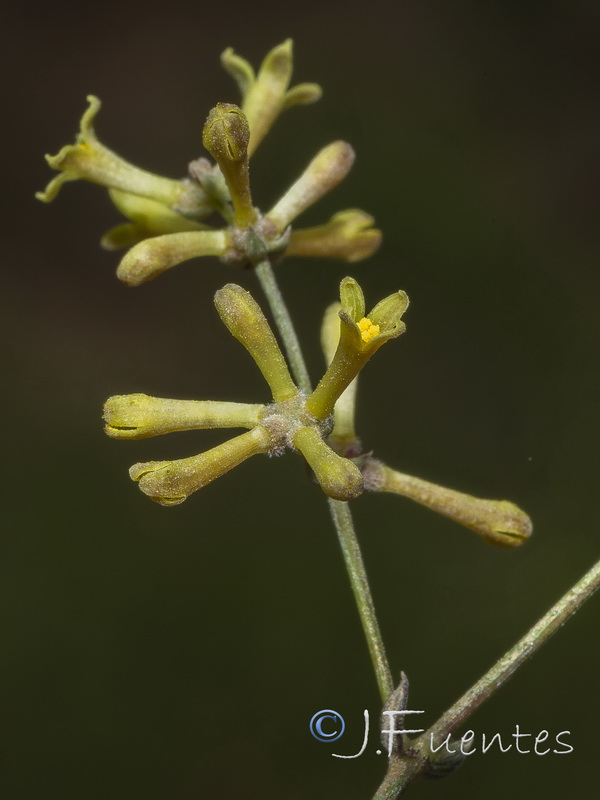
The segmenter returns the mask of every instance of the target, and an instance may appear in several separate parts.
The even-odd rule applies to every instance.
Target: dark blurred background
[[[104,100],[95,126],[102,141],[140,166],[178,178],[201,152],[201,126],[216,101],[238,101],[237,89],[219,65],[219,53],[230,45],[257,65],[267,50],[290,35],[296,46],[295,82],[318,81],[325,91],[320,104],[287,111],[262,145],[251,165],[255,202],[267,209],[322,145],[341,137],[355,145],[358,161],[346,182],[300,220],[315,225],[342,208],[361,206],[375,216],[386,237],[377,257],[357,265],[290,259],[278,272],[316,378],[323,368],[317,335],[323,310],[347,272],[359,278],[371,302],[401,286],[411,297],[407,334],[381,351],[360,380],[359,426],[366,447],[401,470],[481,496],[514,499],[534,517],[535,536],[519,551],[496,551],[456,525],[398,497],[366,495],[352,505],[394,673],[404,669],[411,680],[411,708],[424,709],[427,726],[494,662],[599,556],[597,513],[598,204],[598,44],[600,7],[593,1],[483,0],[273,4],[134,3],[14,5],[3,12],[3,289],[3,554],[0,587],[2,698],[0,797],[15,800],[369,799],[384,772],[374,739],[362,759],[339,761],[330,752],[352,753],[360,747],[363,709],[378,710],[376,687],[323,495],[308,482],[298,457],[248,462],[175,509],[156,507],[128,480],[127,467],[137,461],[192,455],[224,439],[220,432],[195,432],[139,442],[114,442],[103,436],[99,410],[108,395],[140,391],[160,396],[264,402],[268,394],[253,362],[222,326],[210,301],[216,288],[235,280],[261,295],[251,275],[209,260],[191,262],[136,290],[126,289],[113,276],[119,256],[99,249],[100,234],[120,220],[103,190],[85,183],[68,184],[50,207],[32,199],[53,175],[42,159],[73,140],[88,92]],[[570,731],[570,755],[477,754],[447,781],[414,784],[411,798],[589,798],[598,786],[598,599],[592,601],[469,722],[479,735]],[[317,743],[307,731],[311,715],[326,707],[345,715],[349,732],[334,746]]]

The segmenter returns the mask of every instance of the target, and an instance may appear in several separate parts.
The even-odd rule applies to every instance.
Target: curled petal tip
[[[81,118],[79,131],[74,144],[64,146],[55,156],[45,156],[49,166],[62,173],[49,183],[44,192],[38,192],[36,197],[44,202],[49,202],[54,199],[65,182],[82,179],[107,187],[153,199],[169,207],[176,207],[183,199],[189,205],[189,215],[206,216],[210,211],[205,194],[196,187],[193,191],[182,181],[174,180],[154,174],[138,168],[123,159],[99,141],[94,131],[93,122],[101,106],[99,99],[91,95],[87,98],[89,106]]]

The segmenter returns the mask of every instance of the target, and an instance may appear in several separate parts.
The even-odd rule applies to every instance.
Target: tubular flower
[[[134,245],[143,240],[152,237],[170,233],[211,230],[208,226],[195,220],[189,219],[156,201],[116,189],[108,189],[109,197],[117,208],[130,222],[116,226],[108,231],[101,239],[101,246],[108,250],[116,250]]]
[[[350,209],[335,214],[326,224],[292,232],[286,254],[290,255],[335,258],[350,262],[359,261],[372,255],[378,248],[381,242],[381,232],[371,227],[374,222],[374,218],[359,209]]]
[[[229,244],[228,230],[204,230],[202,231],[186,231],[165,234],[140,241],[129,250],[117,266],[117,277],[124,283],[130,286],[136,286],[161,274],[172,267],[192,258],[209,255],[216,256],[222,255],[227,251]]]
[[[334,406],[333,414],[334,424],[326,441],[336,452],[354,461],[361,468],[365,490],[394,493],[408,498],[455,521],[476,533],[487,543],[507,548],[514,548],[524,543],[532,533],[532,521],[526,513],[511,501],[482,499],[396,471],[373,457],[371,453],[364,454],[355,427],[355,412],[358,378],[354,377],[339,396]],[[400,302],[393,295],[380,303],[368,316],[364,318],[364,301],[356,283],[347,278],[342,284],[345,288],[343,303],[332,304],[325,312],[321,333],[321,341],[328,369],[323,382],[342,353],[344,357],[339,368],[341,374],[352,361],[343,339],[352,331],[351,344],[355,350],[365,350],[376,345],[382,327],[393,322],[394,304]]]
[[[406,327],[401,318],[408,306],[408,296],[401,290],[381,300],[365,317],[365,301],[361,288],[353,278],[345,278],[341,283],[340,289],[339,334],[337,346],[325,374],[312,394],[307,401],[307,406],[315,416],[322,418],[331,414],[338,399],[351,383],[374,353],[386,342],[402,334]]]
[[[337,453],[325,440],[331,429],[331,417],[313,414],[308,399],[295,385],[274,335],[262,311],[249,292],[234,284],[228,284],[215,294],[215,305],[221,319],[232,335],[243,345],[254,360],[270,388],[272,403],[252,404],[210,401],[189,401],[158,398],[142,394],[118,395],[107,399],[104,408],[105,432],[114,439],[140,439],[185,430],[217,428],[245,428],[249,430],[200,455],[177,460],[137,463],[130,470],[130,475],[143,492],[161,505],[175,505],[255,454],[278,455],[289,448],[302,454],[324,492],[330,497],[340,500],[349,500],[361,494],[364,486],[361,470],[353,461]]]
[[[44,192],[37,192],[36,197],[44,202],[52,202],[65,182],[84,179],[106,187],[123,191],[153,200],[170,209],[186,209],[191,217],[205,217],[211,210],[201,189],[187,181],[179,181],[159,176],[133,166],[100,143],[96,136],[93,123],[101,107],[101,101],[91,94],[87,98],[89,106],[81,118],[79,131],[74,145],[65,145],[56,156],[46,155],[46,160],[50,167],[61,172],[48,185]]]
[[[320,99],[323,90],[315,83],[306,83],[288,89],[293,69],[293,43],[290,38],[267,53],[257,76],[248,61],[235,54],[232,48],[228,48],[220,55],[223,66],[238,84],[243,98],[242,108],[250,127],[250,136],[249,155],[252,155],[274,122],[283,110],[292,106],[310,104]]]
[[[202,256],[218,257],[223,263],[254,266],[265,258],[279,262],[286,255],[333,258],[354,262],[371,256],[379,246],[382,233],[373,227],[373,217],[355,208],[335,214],[327,224],[293,231],[289,225],[305,210],[338,185],[348,173],[355,159],[351,145],[338,141],[327,145],[311,160],[297,181],[280,198],[270,211],[263,213],[253,205],[249,175],[249,158],[284,108],[316,101],[322,94],[317,84],[301,84],[289,89],[293,65],[292,40],[287,40],[268,53],[256,76],[250,64],[229,49],[222,54],[222,63],[238,84],[242,93],[242,107],[220,102],[209,114],[203,130],[203,143],[215,162],[202,157],[188,164],[188,178],[175,180],[150,173],[126,162],[98,141],[93,124],[101,103],[95,96],[88,96],[89,107],[83,115],[75,144],[64,146],[56,156],[46,156],[49,165],[60,172],[36,198],[48,203],[55,198],[64,183],[81,178],[104,186],[117,209],[130,221],[110,229],[101,239],[102,246],[109,250],[131,247],[118,266],[117,275],[126,285],[136,286],[181,263]],[[205,225],[202,220],[212,214],[220,214],[226,225]]]

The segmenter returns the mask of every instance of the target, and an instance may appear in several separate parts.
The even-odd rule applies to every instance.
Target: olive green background
[[[380,351],[361,379],[358,421],[365,446],[401,470],[482,496],[513,499],[532,514],[536,535],[517,552],[488,548],[469,532],[398,497],[369,495],[352,504],[393,671],[406,670],[411,682],[411,704],[429,725],[598,558],[598,188],[597,2],[418,0],[245,5],[224,3],[55,3],[5,12],[3,27],[2,271],[3,475],[0,797],[10,800],[302,800],[370,798],[384,772],[374,736],[362,758],[343,762],[329,754],[355,752],[361,741],[363,708],[377,718],[378,695],[326,504],[296,456],[251,460],[175,509],[155,506],[127,479],[127,466],[137,461],[192,455],[224,439],[220,432],[195,432],[139,442],[112,442],[101,433],[101,404],[111,394],[143,391],[153,395],[260,402],[269,396],[254,363],[221,325],[211,297],[224,282],[235,281],[262,295],[251,274],[208,260],[191,262],[133,291],[113,277],[118,257],[98,248],[99,235],[120,219],[99,187],[70,183],[50,207],[32,200],[52,175],[41,157],[72,141],[89,92],[104,100],[96,127],[101,140],[138,165],[178,178],[201,152],[201,128],[208,109],[218,101],[237,101],[238,91],[217,60],[229,44],[256,64],[269,48],[291,35],[296,42],[296,81],[320,81],[325,96],[316,106],[289,110],[261,146],[252,164],[254,199],[265,210],[321,146],[340,137],[357,150],[356,165],[346,182],[300,220],[315,225],[339,209],[360,206],[375,216],[386,237],[377,257],[357,265],[291,259],[278,270],[315,379],[323,368],[317,337],[322,312],[345,273],[360,279],[369,303],[400,287],[410,294],[406,334]],[[413,785],[413,798],[589,798],[597,788],[599,598],[594,599],[470,721],[477,734],[571,730],[569,755],[476,754],[450,779]],[[316,742],[308,731],[309,717],[326,707],[344,714],[349,731],[333,746]]]

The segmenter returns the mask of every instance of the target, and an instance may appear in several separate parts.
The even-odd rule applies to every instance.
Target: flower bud
[[[377,250],[381,242],[381,231],[370,227],[374,221],[373,217],[362,211],[355,209],[350,209],[336,214],[324,225],[292,231],[286,255],[341,259],[348,262],[355,262],[369,257]]]
[[[140,393],[110,397],[105,403],[103,417],[105,424],[105,433],[113,438],[124,439],[140,439],[184,430],[239,427],[251,428],[258,423],[259,416],[265,407],[261,404],[246,404],[230,402],[209,401],[176,400],[153,397]]]
[[[229,284],[215,293],[215,305],[222,320],[231,333],[248,351],[258,366],[271,389],[274,400],[278,402],[289,399],[297,394],[298,390],[293,382],[283,356],[272,331],[262,311],[249,292],[236,284]]]
[[[373,459],[369,459],[363,470],[366,488],[373,491],[390,492],[407,497],[459,523],[475,532],[486,542],[503,547],[518,547],[532,534],[532,522],[528,515],[512,502],[482,499],[437,485],[396,471]]]
[[[157,276],[180,263],[201,256],[222,256],[230,245],[227,231],[202,231],[173,233],[144,239],[129,250],[121,261],[117,269],[117,277],[129,286],[136,286]]]
[[[189,495],[210,483],[255,454],[268,452],[270,444],[270,435],[258,425],[250,431],[240,435],[202,454],[185,459],[139,463],[132,466],[129,472],[131,479],[139,483],[139,488],[153,500],[161,505],[170,506],[182,503]]]
[[[217,162],[227,184],[234,208],[234,223],[240,227],[246,227],[258,218],[252,204],[249,180],[248,157],[248,145],[250,134],[248,123],[241,109],[233,104],[219,103],[210,112],[203,130],[203,144]]]
[[[354,151],[350,145],[342,141],[336,141],[321,150],[309,164],[301,176],[288,190],[267,215],[268,219],[273,222],[279,231],[283,231],[289,224],[305,210],[338,185],[346,176],[352,167],[355,156]]]
[[[241,109],[233,104],[219,103],[209,113],[203,131],[203,142],[204,146],[218,162],[225,161],[238,162],[246,158],[250,133],[248,123]]]
[[[336,454],[321,438],[315,429],[311,427],[304,427],[297,431],[293,439],[295,447],[300,451],[313,471],[318,482],[325,493],[330,497],[337,500],[347,501],[358,497],[363,491],[364,486],[361,472],[353,462]]]

